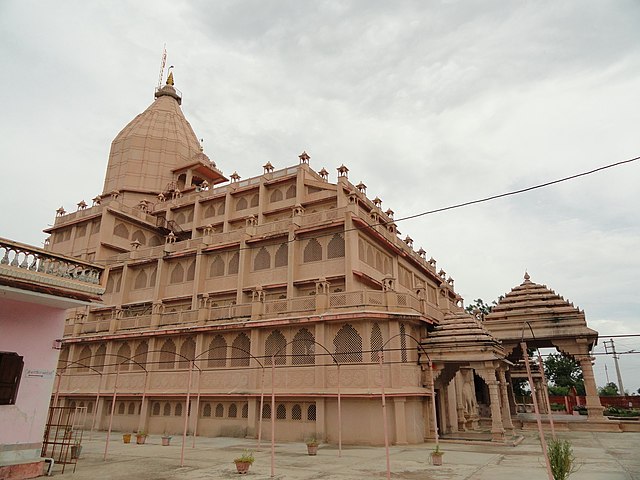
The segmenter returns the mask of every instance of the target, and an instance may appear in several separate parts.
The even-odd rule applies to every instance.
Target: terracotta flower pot
[[[139,444],[145,444],[146,439],[147,435],[143,434],[140,434],[136,435],[136,443]]]
[[[162,436],[162,445],[164,446],[168,446],[170,445],[170,441],[172,437],[170,436]]]
[[[79,459],[82,449],[82,445],[72,445],[71,448],[71,459]]]
[[[123,443],[128,444],[130,443],[131,439],[131,434],[129,433],[127,434],[123,434]]]
[[[435,466],[441,466],[443,463],[443,454],[436,454],[432,453],[431,456],[432,464]]]
[[[248,471],[251,465],[251,462],[247,462],[237,461],[235,462],[237,470],[239,474],[247,474]]]
[[[313,456],[317,455],[318,448],[318,444],[307,444],[308,455]]]

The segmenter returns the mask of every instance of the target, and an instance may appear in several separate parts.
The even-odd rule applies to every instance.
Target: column
[[[507,433],[513,436],[515,432],[511,417],[510,405],[509,400],[508,386],[504,369],[500,367],[497,371],[500,384],[500,390],[502,413],[502,419],[503,425]]]
[[[604,421],[603,412],[604,408],[601,405],[594,377],[593,369],[592,365],[593,357],[587,354],[576,356],[576,360],[579,362],[582,370],[586,394],[586,404],[588,415],[588,421]]]
[[[488,369],[476,370],[481,376],[487,385],[489,390],[490,400],[492,427],[491,426],[492,441],[497,442],[504,442],[505,438],[505,432],[502,420],[502,414],[500,404],[499,382],[496,379],[495,370],[486,368]]]

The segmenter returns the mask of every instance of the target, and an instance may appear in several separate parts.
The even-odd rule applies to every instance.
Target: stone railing
[[[250,303],[209,306],[203,304],[200,309],[127,316],[115,311],[108,317],[89,315],[88,319],[79,321],[69,320],[65,328],[65,336],[102,333],[114,333],[133,330],[164,329],[227,323],[238,323],[250,321],[267,321],[271,319],[330,313],[342,313],[361,310],[421,315],[438,322],[443,319],[444,313],[436,306],[429,303],[424,299],[407,292],[368,290],[311,295],[284,299],[256,300]]]
[[[100,285],[100,276],[103,271],[102,267],[73,258],[52,253],[42,249],[6,239],[0,237],[0,265],[5,265],[39,273],[75,280],[89,284]]]

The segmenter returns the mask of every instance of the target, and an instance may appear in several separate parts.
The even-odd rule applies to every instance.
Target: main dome
[[[146,110],[134,118],[115,138],[112,143],[105,179],[103,193],[107,194],[113,191],[127,191],[154,194],[164,191],[173,179],[172,170],[190,161],[201,150],[199,142],[191,126],[180,109],[181,97],[168,79],[168,84],[156,92],[156,99]]]

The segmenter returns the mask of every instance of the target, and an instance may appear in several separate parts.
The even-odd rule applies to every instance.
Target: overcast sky
[[[183,92],[183,110],[210,157],[227,176],[235,170],[244,178],[259,175],[268,160],[277,168],[298,164],[297,154],[306,149],[314,169],[328,168],[334,182],[338,165],[346,164],[353,184],[363,181],[371,198],[377,196],[400,217],[526,187],[640,156],[640,1],[616,1],[340,1],[60,1],[0,0],[0,58],[4,114],[0,116],[1,190],[0,236],[40,246],[59,206],[69,211],[101,192],[112,138],[152,102],[165,42],[178,89]],[[469,302],[479,297],[489,302],[521,283],[526,269],[534,282],[545,284],[585,310],[589,325],[604,335],[640,332],[640,160],[593,175],[529,193],[398,223],[403,236],[408,234],[455,279],[456,290]],[[640,386],[640,355],[628,354],[620,357],[625,389],[635,392]],[[613,359],[598,355],[595,369],[599,386],[606,383],[604,365],[614,381]],[[640,350],[640,337],[615,339],[617,351]],[[604,352],[602,337],[594,352]]]

